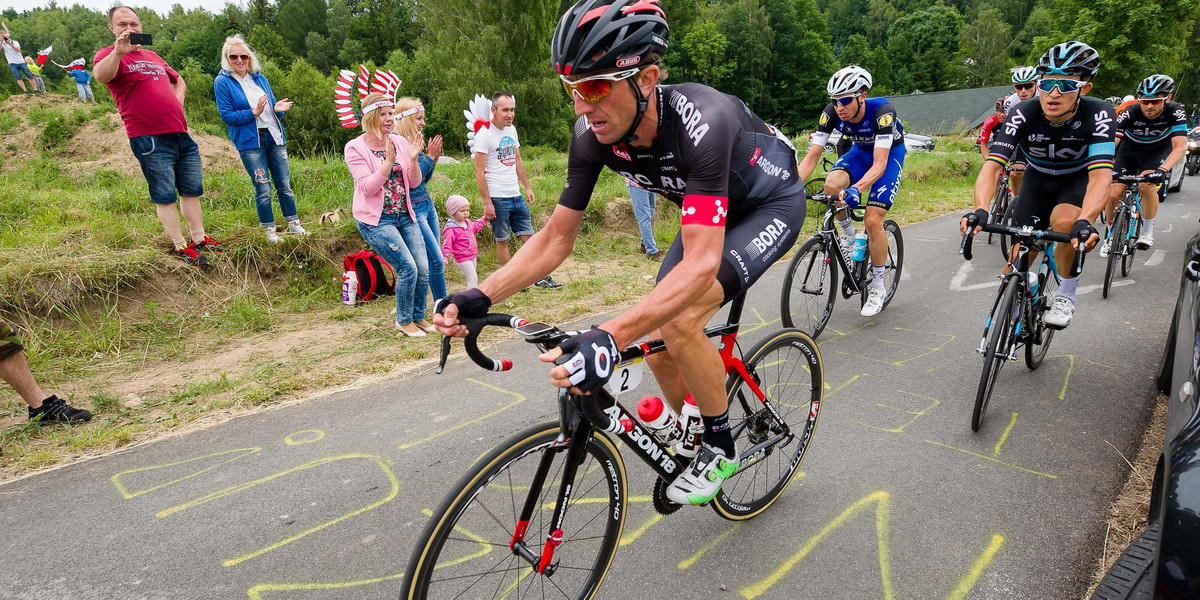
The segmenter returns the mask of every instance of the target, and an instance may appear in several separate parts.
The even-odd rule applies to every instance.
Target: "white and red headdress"
[[[358,127],[362,115],[386,106],[394,106],[401,81],[394,72],[377,70],[372,77],[365,66],[360,65],[358,73],[348,70],[341,70],[334,89],[335,108],[341,125],[346,128]],[[354,107],[354,94],[355,80],[357,80],[357,90],[360,103],[369,93],[374,92],[383,95],[385,99],[366,106],[362,106],[357,112]]]
[[[472,148],[477,133],[481,130],[490,127],[491,111],[491,102],[487,97],[481,94],[477,94],[469,104],[467,109],[463,111],[466,121],[468,144],[469,148]]]

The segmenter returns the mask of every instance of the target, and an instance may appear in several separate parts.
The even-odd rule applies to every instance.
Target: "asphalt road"
[[[828,384],[817,434],[798,479],[767,513],[737,526],[706,509],[685,509],[662,519],[646,501],[652,479],[628,454],[632,496],[622,545],[599,597],[607,598],[1059,599],[1080,597],[1099,554],[1108,507],[1128,471],[1119,453],[1130,454],[1142,432],[1178,280],[1184,242],[1197,227],[1196,180],[1188,177],[1183,191],[1161,206],[1154,251],[1139,254],[1130,278],[1103,301],[1098,290],[1104,265],[1094,253],[1084,275],[1074,325],[1056,336],[1044,365],[1034,373],[1013,362],[1001,373],[983,430],[972,434],[968,423],[983,359],[975,351],[997,284],[999,252],[980,245],[970,266],[957,253],[956,215],[905,227],[905,275],[893,305],[873,319],[860,318],[855,301],[841,301],[820,343]],[[483,372],[457,354],[440,377],[427,369],[416,376],[326,396],[0,486],[0,597],[27,599],[153,598],[396,599],[413,541],[452,483],[485,451],[524,426],[554,417],[555,403],[532,347],[512,339],[489,350],[518,363],[511,373]],[[748,302],[743,340],[749,344],[777,326],[782,264],[758,283]],[[657,391],[648,376],[636,395]]]

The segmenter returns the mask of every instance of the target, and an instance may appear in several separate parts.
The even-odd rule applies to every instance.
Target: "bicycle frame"
[[[1040,300],[1044,304],[1045,299],[1039,282],[1038,289],[1034,291],[1029,290],[1029,254],[1035,250],[1041,254],[1040,264],[1048,264],[1049,270],[1057,276],[1056,267],[1053,256],[1053,243],[1035,242],[1031,244],[1028,239],[1018,239],[1018,248],[1015,258],[1009,262],[1002,277],[1002,282],[1010,282],[1017,286],[1020,318],[1015,327],[1014,334],[1009,340],[1004,357],[1008,360],[1016,360],[1015,352],[1019,343],[1023,343],[1031,333],[1036,331],[1035,313],[1032,308],[1035,300]],[[1004,283],[997,294],[985,325],[978,352],[985,355],[988,335],[993,324],[992,318],[1003,296]]]
[[[1120,200],[1120,203],[1117,210],[1128,210],[1131,224],[1127,230],[1119,254],[1123,255],[1128,253],[1127,242],[1134,237],[1135,226],[1132,225],[1135,213],[1139,219],[1141,214],[1140,197],[1140,182],[1131,181],[1126,183],[1126,189]],[[1116,215],[1110,219],[1110,226],[1106,232],[1106,239],[1111,242],[1112,231],[1111,225],[1115,220]],[[1116,250],[1114,247],[1110,252]]]
[[[532,516],[540,505],[541,492],[554,458],[555,452],[547,452],[542,456],[519,517],[510,546],[511,550],[532,565],[539,574],[552,575],[556,566],[552,562],[555,549],[562,541],[562,520],[569,505],[576,475],[585,455],[588,441],[597,430],[608,432],[623,442],[663,480],[670,482],[686,468],[689,459],[673,455],[611,394],[602,387],[596,394],[588,396],[573,394],[565,389],[559,391],[560,432],[553,448],[565,448],[567,455],[551,520],[552,525],[539,559],[525,544],[525,535]],[[740,295],[732,301],[726,324],[707,328],[704,332],[708,338],[720,337],[719,350],[727,375],[740,375],[753,393],[780,424],[783,420],[766,398],[741,358],[734,355],[745,295]],[[665,351],[667,346],[661,339],[632,345],[621,352],[620,363]],[[779,441],[767,440],[742,453],[741,462],[746,465]],[[775,440],[790,438],[791,433],[787,426]],[[732,430],[734,438],[748,423],[742,422]]]
[[[838,211],[830,202],[826,202],[826,211],[822,221],[821,229],[817,233],[833,251],[826,254],[836,256],[836,262],[844,277],[845,284],[849,286],[851,295],[862,293],[861,273],[855,271],[861,271],[863,262],[854,263],[847,260],[842,250],[840,239],[836,232],[835,215]],[[854,221],[862,221],[862,217],[857,217],[854,211],[846,207],[845,209]],[[823,194],[813,195],[813,199],[818,199]]]

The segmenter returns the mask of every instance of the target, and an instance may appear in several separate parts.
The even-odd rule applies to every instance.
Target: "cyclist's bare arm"
[[[988,210],[990,202],[995,193],[999,176],[1003,169],[999,163],[989,160],[985,160],[975,182],[973,194],[974,198],[974,210]],[[965,217],[960,223],[960,234],[967,234]],[[977,226],[972,235],[980,232],[982,228]]]
[[[807,154],[798,166],[798,172],[801,180],[807,181],[815,170],[819,160],[824,150],[824,145],[812,144]]]
[[[1088,182],[1079,219],[1085,219],[1094,224],[1098,216],[1107,203],[1109,191],[1112,181],[1112,170],[1105,168],[1097,168],[1088,173]],[[1072,240],[1072,246],[1078,248],[1078,240]],[[1097,234],[1091,237],[1098,239]]]
[[[1169,173],[1179,161],[1183,159],[1186,153],[1187,145],[1187,136],[1176,136],[1172,138],[1172,150],[1160,168]]]

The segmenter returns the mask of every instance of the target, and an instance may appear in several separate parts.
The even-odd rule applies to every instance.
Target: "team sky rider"
[[[1167,75],[1155,74],[1142,81],[1137,90],[1138,102],[1122,111],[1116,117],[1116,138],[1117,148],[1113,173],[1126,174],[1140,174],[1147,179],[1140,184],[1142,232],[1136,243],[1138,249],[1149,249],[1153,244],[1153,228],[1158,206],[1156,186],[1166,180],[1171,169],[1185,156],[1187,147],[1187,110],[1180,104],[1171,101],[1174,87],[1174,80]],[[1123,183],[1111,183],[1107,214],[1113,214],[1125,188]],[[1111,241],[1107,238],[1101,246],[1101,257],[1109,254]]]
[[[867,98],[867,92],[872,86],[872,76],[860,66],[848,66],[834,73],[827,85],[827,91],[832,100],[819,117],[817,130],[812,136],[812,144],[799,169],[801,178],[807,180],[815,169],[831,132],[836,129],[853,142],[852,148],[840,158],[826,177],[824,191],[828,194],[840,194],[842,201],[852,209],[861,204],[863,195],[867,196],[864,222],[868,233],[868,246],[872,270],[872,278],[867,299],[861,310],[861,316],[874,316],[882,310],[886,293],[883,282],[888,249],[888,243],[883,228],[883,221],[897,194],[906,151],[903,139],[903,128],[892,105],[886,98]],[[841,244],[846,248],[856,233],[850,217],[843,212],[838,217],[844,236]]]
[[[1056,244],[1055,257],[1061,282],[1045,321],[1048,326],[1061,329],[1070,324],[1074,311],[1078,277],[1069,277],[1074,251],[1083,241],[1085,250],[1091,250],[1099,237],[1092,225],[1106,202],[1113,164],[1115,118],[1111,105],[1102,100],[1085,96],[1099,67],[1099,54],[1086,44],[1073,40],[1053,46],[1038,62],[1040,96],[1020,103],[1009,111],[1006,123],[993,141],[991,152],[974,185],[975,212],[964,216],[960,224],[960,233],[978,233],[980,224],[988,221],[988,204],[994,193],[1000,171],[1018,151],[1023,151],[1028,160],[1029,187],[1016,200],[1014,215],[1015,225],[1053,230],[1073,236],[1072,245]]]
[[[993,133],[995,129],[998,125],[1003,124],[1006,118],[1006,110],[1005,106],[1007,98],[1002,96],[996,101],[995,110],[995,114],[987,118],[982,125],[977,144],[984,159],[988,158],[988,150]]]
[[[704,426],[703,443],[687,470],[668,487],[667,496],[675,502],[697,504],[709,501],[740,464],[729,427],[721,357],[702,331],[721,305],[749,287],[794,243],[805,217],[804,181],[796,174],[795,151],[784,137],[753,114],[742,101],[700,84],[659,85],[659,60],[667,48],[668,24],[657,0],[581,0],[563,14],[552,39],[552,60],[573,102],[578,118],[569,150],[567,183],[550,220],[510,261],[473,290],[452,295],[438,307],[434,322],[445,335],[466,335],[456,317],[484,315],[491,304],[518,292],[557,267],[571,250],[583,220],[585,208],[604,165],[682,207],[681,230],[663,259],[654,291],[624,313],[540,356],[541,360],[558,364],[549,371],[553,385],[590,393],[604,385],[613,372],[612,360],[620,350],[644,335],[665,339],[668,351],[646,358],[668,403],[679,412],[689,391],[700,408]]]
[[[1037,81],[1038,77],[1036,68],[1031,66],[1017,67],[1012,73],[1011,78],[1015,91],[1006,98],[1004,108],[1006,112],[1021,102],[1031,99],[1038,95]],[[1014,168],[1010,173],[1010,185],[1014,195],[1019,195],[1023,179],[1023,170],[1026,164],[1025,157],[1018,153],[1010,162],[1010,167]]]

